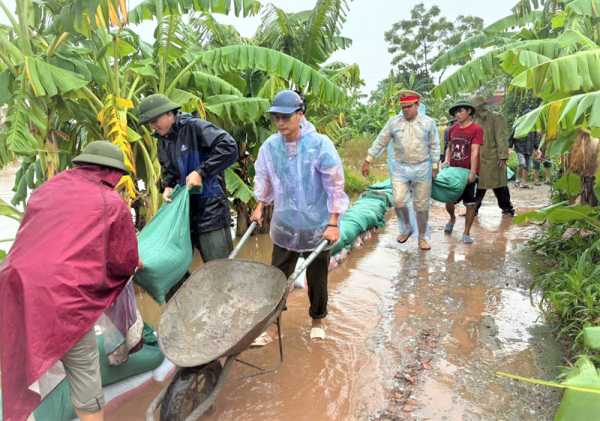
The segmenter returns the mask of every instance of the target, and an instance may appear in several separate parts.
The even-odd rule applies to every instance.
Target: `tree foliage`
[[[245,203],[253,199],[249,193],[253,178],[252,162],[260,145],[271,132],[270,122],[264,115],[270,100],[281,89],[293,88],[301,90],[323,111],[328,107],[341,105],[350,89],[362,83],[357,65],[338,63],[322,65],[334,51],[350,44],[340,33],[347,7],[344,1],[319,0],[314,10],[295,15],[298,24],[290,30],[302,43],[291,55],[272,48],[264,38],[261,43],[242,38],[234,27],[220,24],[211,13],[257,14],[261,4],[250,0],[146,0],[129,13],[121,0],[38,0],[18,2],[15,16],[0,2],[12,25],[0,27],[0,101],[8,103],[8,114],[0,139],[0,167],[15,156],[22,157],[22,169],[16,174],[14,204],[25,201],[30,191],[58,172],[71,167],[71,160],[92,140],[109,139],[122,149],[132,176],[121,181],[121,193],[138,213],[145,207],[146,219],[150,218],[160,205],[160,166],[157,159],[157,146],[147,127],[138,125],[135,109],[141,98],[152,93],[163,93],[183,106],[182,111],[197,113],[234,134],[240,148],[240,161],[227,175],[234,200]],[[155,19],[154,41],[150,44],[141,40],[128,22]],[[270,26],[268,10],[263,16],[263,27]],[[191,13],[188,23],[182,16]]]
[[[463,40],[481,32],[483,28],[483,20],[477,17],[460,15],[454,23],[440,16],[441,11],[439,7],[435,5],[428,9],[420,2],[410,12],[410,19],[400,21],[393,24],[391,29],[385,32],[385,41],[390,44],[388,51],[394,55],[392,63],[403,74],[414,73],[419,76],[430,78],[431,66],[437,59]],[[463,60],[466,58],[463,54],[458,60]]]

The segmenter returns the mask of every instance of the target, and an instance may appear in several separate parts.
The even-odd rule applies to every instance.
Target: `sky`
[[[459,15],[472,15],[482,17],[486,26],[510,14],[510,8],[516,4],[518,0],[485,0],[466,2],[455,0],[354,0],[349,2],[350,9],[341,35],[354,40],[350,48],[336,52],[331,59],[349,64],[358,63],[362,78],[367,82],[362,92],[369,93],[376,87],[377,82],[385,78],[390,73],[392,55],[387,51],[388,45],[384,40],[384,32],[390,29],[393,23],[409,18],[411,9],[417,4],[423,2],[427,8],[437,4],[441,10],[441,15],[452,21]],[[234,25],[242,36],[249,37],[253,35],[260,21],[260,16],[245,18],[237,18],[233,16],[215,15],[220,22]],[[273,4],[287,12],[299,12],[313,7],[317,0],[272,0]],[[153,24],[146,23],[139,26],[132,26],[145,40],[152,41]],[[10,11],[15,10],[15,0],[4,1]],[[128,0],[129,7],[133,8],[143,0]],[[8,23],[8,19],[0,9],[0,23]],[[268,3],[262,0],[263,5]]]

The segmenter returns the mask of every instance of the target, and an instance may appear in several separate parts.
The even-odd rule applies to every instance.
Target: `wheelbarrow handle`
[[[257,221],[253,221],[235,248],[232,252],[228,257],[229,259],[233,259],[239,252],[243,246],[244,244],[252,234],[255,229],[258,225]]]
[[[288,287],[290,287],[293,283],[315,259],[329,244],[329,240],[325,239],[320,243],[317,247],[304,261],[294,272],[288,279]]]

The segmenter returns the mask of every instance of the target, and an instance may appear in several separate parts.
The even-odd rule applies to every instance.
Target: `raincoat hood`
[[[469,98],[469,101],[473,106],[476,110],[477,113],[480,113],[482,111],[486,111],[488,110],[487,105],[487,101],[481,96],[476,95],[478,96],[473,96]]]
[[[81,174],[90,178],[98,181],[114,189],[118,184],[123,176],[123,172],[117,169],[110,167],[99,165],[84,163],[77,165],[77,169],[79,169]]]

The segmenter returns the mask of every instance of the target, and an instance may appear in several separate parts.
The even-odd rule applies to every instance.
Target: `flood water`
[[[515,227],[509,218],[502,218],[490,194],[472,231],[476,244],[470,247],[459,242],[463,219],[458,218],[455,235],[447,236],[441,232],[447,217],[439,204],[432,209],[432,252],[420,252],[413,238],[403,245],[396,244],[397,222],[392,212],[388,212],[388,225],[329,273],[329,315],[325,321],[327,337],[322,343],[309,340],[308,301],[305,290],[292,290],[283,319],[284,364],[278,372],[228,384],[221,393],[212,412],[201,420],[360,420],[387,419],[385,413],[425,420],[530,420],[551,419],[559,397],[551,391],[541,390],[496,376],[494,370],[552,379],[562,355],[551,334],[538,320],[539,311],[529,296],[526,284],[531,278],[527,268],[528,262],[522,258],[525,242],[537,232],[537,227]],[[396,374],[412,363],[424,328],[438,333],[439,341],[430,361],[431,369],[420,373],[414,386],[396,380]],[[110,413],[107,420],[144,420],[144,410],[163,385],[154,384]],[[272,244],[267,235],[249,239],[239,257],[269,263]],[[261,367],[273,367],[278,361],[277,339],[273,344],[241,354],[243,359]],[[513,202],[522,209],[546,204],[548,191],[540,194],[514,198]],[[411,412],[404,412],[405,405],[390,401],[390,395],[411,389],[413,399]],[[230,378],[251,372],[246,367],[234,365]]]
[[[528,292],[531,276],[525,244],[537,231],[537,227],[515,227],[509,218],[502,218],[490,191],[472,231],[476,244],[464,245],[459,241],[463,220],[459,216],[453,236],[444,235],[442,229],[447,220],[444,208],[438,204],[431,211],[432,251],[419,251],[415,237],[400,246],[395,240],[398,234],[395,215],[388,211],[388,224],[360,248],[354,249],[346,260],[329,273],[329,315],[325,320],[326,340],[312,342],[309,337],[310,323],[306,290],[296,289],[291,292],[282,319],[284,362],[279,372],[227,384],[218,399],[212,412],[200,420],[382,420],[403,418],[429,420],[552,420],[559,396],[538,387],[520,384],[494,375],[495,370],[550,380],[556,375],[555,367],[561,364],[562,353],[547,328],[538,320],[539,312]],[[154,383],[107,414],[107,421],[144,420],[146,408],[163,385]],[[238,258],[269,263],[272,245],[267,235],[250,238]],[[278,339],[264,348],[245,351],[240,358],[267,369],[278,363]],[[541,206],[547,202],[547,188],[515,192],[513,200],[520,210]],[[144,294],[137,294],[138,306],[146,322],[156,325],[161,309]],[[13,176],[4,169],[0,174],[0,198],[10,200]],[[7,218],[0,218],[0,232],[5,238],[15,233]],[[230,378],[249,373],[250,369],[234,365]],[[413,370],[425,357],[427,369]],[[410,374],[415,382],[404,380]],[[194,263],[197,268],[201,263],[198,257]]]

